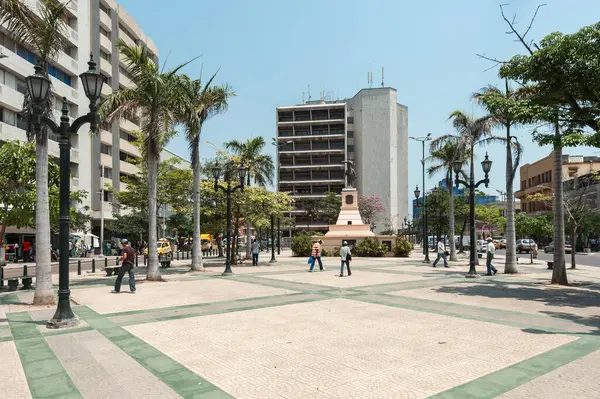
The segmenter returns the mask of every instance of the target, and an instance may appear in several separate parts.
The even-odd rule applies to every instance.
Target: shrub
[[[396,257],[409,257],[411,252],[414,247],[414,245],[406,239],[404,238],[398,238],[396,242],[396,245],[394,251]]]
[[[311,256],[312,248],[312,242],[311,235],[307,233],[299,233],[292,238],[291,248],[294,256],[307,256],[305,257]]]
[[[355,245],[353,252],[356,256],[371,257],[380,257],[384,255],[387,251],[387,247],[376,240],[372,238],[366,238]]]
[[[321,256],[324,257],[329,256],[328,251],[324,248],[322,248],[321,252]]]

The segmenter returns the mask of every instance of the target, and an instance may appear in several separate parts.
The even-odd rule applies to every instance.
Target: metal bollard
[[[138,267],[138,255],[136,252],[135,263],[135,267]]]
[[[179,251],[176,252],[177,261],[181,260],[179,258]]]
[[[144,266],[146,266],[147,260],[146,256],[145,254],[143,259],[144,261]]]
[[[27,271],[27,265],[24,265],[23,270],[23,277],[27,277],[28,276]]]
[[[78,260],[77,273],[79,275],[81,275],[81,260]]]
[[[95,262],[95,258],[93,258],[92,261],[92,273],[95,273],[96,266]]]
[[[104,268],[106,269],[108,266],[108,258],[105,257],[104,260]]]

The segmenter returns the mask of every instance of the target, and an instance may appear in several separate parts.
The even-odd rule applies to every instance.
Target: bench
[[[36,270],[35,266],[29,266],[25,265],[21,267],[0,267],[0,285],[3,285],[5,279],[8,283],[9,291],[14,291],[18,289],[19,282],[19,278],[21,278],[23,286],[23,289],[31,289],[32,287],[33,278],[36,274]]]
[[[109,265],[108,262],[108,258],[105,258],[105,264],[103,269],[106,273],[106,277],[107,276],[117,275],[120,269],[121,265],[120,266],[121,259],[120,257],[116,257],[114,265]]]

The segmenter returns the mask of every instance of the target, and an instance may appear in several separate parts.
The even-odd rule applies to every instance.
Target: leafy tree
[[[548,213],[535,216],[528,216],[526,213],[522,212],[516,214],[515,223],[517,236],[522,238],[533,237],[539,241],[541,239],[551,237],[553,233],[553,229],[552,215]]]
[[[175,132],[173,127],[177,121],[178,112],[184,107],[187,99],[177,76],[178,71],[188,63],[180,65],[170,71],[166,72],[150,58],[144,46],[129,46],[121,40],[118,46],[134,87],[119,89],[107,97],[100,106],[100,113],[106,123],[110,123],[116,118],[125,117],[134,118],[140,112],[144,116],[141,120],[141,136],[145,166],[148,171],[148,189],[147,193],[149,229],[148,244],[150,248],[157,248],[157,181],[159,157],[161,151]],[[147,280],[159,280],[158,253],[153,250],[148,252]]]
[[[507,241],[504,273],[510,274],[518,273],[516,254],[516,248],[514,196],[514,181],[523,150],[516,137],[512,135],[512,129],[534,119],[536,108],[521,92],[513,90],[510,86],[506,78],[504,91],[494,86],[488,86],[473,94],[473,99],[480,104],[505,128],[506,136],[506,183],[505,187],[506,193],[506,225],[505,236]]]
[[[341,207],[341,200],[340,196],[332,192],[328,192],[325,198],[322,202],[322,215],[327,221],[329,225],[335,224],[339,215]]]
[[[490,235],[493,236],[494,231],[503,227],[506,223],[506,218],[502,214],[501,210],[495,206],[491,206],[477,205],[475,208],[475,212],[477,220],[485,224],[488,228]]]
[[[577,177],[565,183],[569,186],[569,190],[565,192],[564,197],[563,206],[566,224],[570,231],[572,249],[571,254],[571,269],[576,269],[576,257],[577,235],[580,229],[584,224],[587,217],[592,213],[593,207],[587,196],[589,188],[600,180],[600,176],[596,173]],[[554,205],[554,201],[553,196],[542,193],[537,193],[527,197],[528,201],[536,202],[538,201],[543,202],[550,207]]]
[[[140,241],[144,241],[149,236],[148,225],[148,214],[144,211],[135,210],[130,213],[124,215],[122,214],[115,214],[114,219],[106,221],[105,229],[111,232],[115,236],[127,238],[132,241],[139,239]]]
[[[373,195],[371,196],[359,196],[358,201],[359,212],[364,224],[370,225],[371,231],[376,227],[375,223],[379,218],[386,210],[381,197],[379,196]]]
[[[170,159],[159,163],[157,177],[157,187],[158,187],[155,212],[158,212],[160,208],[166,205],[170,205],[176,212],[185,213],[190,211],[191,205],[193,178],[191,170],[176,168],[180,161],[174,158]],[[128,189],[124,191],[115,192],[115,199],[121,206],[148,213],[148,201],[147,197],[149,177],[148,170],[145,163],[141,162],[137,162],[140,170],[136,175],[122,177],[122,181],[128,185]],[[108,190],[114,190],[109,185]]]
[[[201,130],[206,120],[212,116],[225,111],[228,105],[228,97],[235,95],[228,85],[211,85],[216,76],[216,72],[206,83],[202,79],[192,80],[185,75],[181,77],[181,83],[187,99],[186,105],[182,110],[179,120],[184,124],[186,138],[190,147],[193,176],[193,227],[192,270],[203,270],[201,244],[201,204],[202,200],[200,190],[201,180],[200,155],[199,151]]]
[[[193,234],[193,222],[187,213],[178,213],[171,214],[167,219],[166,225],[169,231],[174,235],[189,237]]]
[[[4,26],[14,39],[23,46],[32,50],[39,56],[42,68],[42,73],[48,78],[48,63],[67,43],[65,38],[68,33],[66,28],[67,12],[67,3],[46,0],[33,3],[38,8],[36,13],[23,2],[14,0],[1,0],[0,5],[0,25]],[[52,282],[50,248],[50,220],[49,197],[48,189],[49,185],[48,128],[44,126],[36,132],[31,123],[27,126],[27,137],[32,141],[35,137],[36,147],[36,211],[35,215],[36,239],[35,245],[36,257],[36,281],[33,305],[46,305],[55,303],[55,297],[52,288]],[[44,117],[53,119],[53,99],[52,90],[48,90],[47,95],[42,104],[41,111]],[[27,86],[24,98],[23,113],[27,115],[31,114],[32,108],[31,96]]]
[[[312,243],[311,234],[307,232],[301,232],[293,236],[291,242],[291,247],[293,256],[302,256],[306,257],[311,255]]]
[[[310,225],[316,220],[320,219],[321,215],[322,215],[324,210],[322,201],[314,198],[308,198],[302,200],[303,208],[304,206],[304,211],[308,219],[308,228],[310,231]]]

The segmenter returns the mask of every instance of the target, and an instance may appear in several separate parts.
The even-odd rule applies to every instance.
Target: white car
[[[487,241],[481,240],[477,240],[476,249],[477,247],[477,252],[486,252],[487,250]]]

